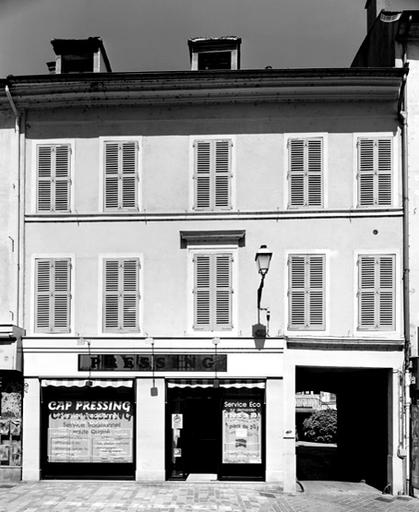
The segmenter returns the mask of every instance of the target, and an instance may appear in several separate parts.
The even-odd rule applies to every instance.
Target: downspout
[[[410,274],[409,251],[409,199],[408,166],[408,128],[407,113],[406,86],[408,69],[407,52],[407,36],[403,41],[403,53],[402,58],[405,71],[403,78],[399,97],[398,108],[398,117],[401,127],[401,154],[402,176],[402,196],[403,218],[403,307],[404,354],[403,383],[403,420],[404,424],[402,446],[403,446],[405,483],[404,494],[413,495],[412,479],[411,455],[410,408],[411,403],[410,396],[410,361],[411,353],[410,330]],[[412,18],[410,15],[408,22],[407,30],[406,34],[408,35]]]
[[[15,131],[17,138],[17,188],[16,192],[18,208],[17,209],[17,218],[16,235],[17,239],[15,245],[17,249],[16,259],[17,263],[16,290],[16,315],[13,323],[20,328],[21,316],[20,302],[22,294],[21,285],[22,253],[22,223],[23,219],[22,210],[23,205],[21,196],[22,188],[22,181],[21,177],[22,163],[21,147],[22,147],[21,139],[22,135],[20,129],[21,117],[17,109],[8,84],[6,82],[5,87],[5,93],[15,117]]]

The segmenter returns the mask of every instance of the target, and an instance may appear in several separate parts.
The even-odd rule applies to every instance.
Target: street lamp
[[[258,324],[260,324],[261,299],[264,282],[265,277],[268,272],[272,256],[272,252],[268,250],[267,245],[261,245],[255,256],[255,260],[258,267],[258,271],[261,276],[261,281],[257,293],[257,300],[258,320]]]
[[[151,359],[152,381],[152,386],[150,389],[150,395],[154,397],[154,396],[158,396],[158,389],[155,385],[155,360],[154,343],[154,339],[151,337],[147,337],[145,340],[146,345],[150,345],[151,347]]]

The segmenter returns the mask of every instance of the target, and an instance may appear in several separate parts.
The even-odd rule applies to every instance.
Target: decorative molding
[[[223,230],[211,231],[201,230],[199,231],[180,231],[180,247],[185,248],[191,245],[236,245],[240,247],[245,247],[245,230]]]

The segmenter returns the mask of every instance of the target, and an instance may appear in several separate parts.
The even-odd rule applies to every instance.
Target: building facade
[[[189,478],[208,473],[216,479],[254,479],[280,483],[286,491],[295,489],[298,461],[295,431],[296,391],[333,392],[337,397],[339,477],[401,492],[405,483],[405,426],[403,422],[404,357],[403,262],[402,139],[398,110],[405,69],[239,70],[237,37],[220,41],[191,40],[192,71],[160,73],[114,73],[97,69],[95,74],[58,72],[34,77],[12,77],[4,81],[1,99],[4,138],[20,141],[18,147],[7,152],[21,184],[20,207],[22,212],[19,308],[24,362],[22,479],[59,478],[131,478],[139,481]],[[257,291],[260,279],[253,258],[262,243],[274,254],[263,288],[261,320],[268,330],[266,337],[254,336]],[[69,62],[61,53],[56,62]],[[202,50],[205,58],[193,57]]]

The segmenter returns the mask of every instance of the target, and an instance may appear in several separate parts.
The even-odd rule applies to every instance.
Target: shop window
[[[136,210],[138,207],[138,155],[139,145],[138,141],[130,140],[125,140],[121,141],[104,141],[104,211]]]
[[[358,309],[359,313],[358,320],[358,330],[394,330],[395,326],[395,255],[389,255],[360,255],[358,259]]]
[[[358,167],[357,171],[358,191],[358,206],[368,207],[385,206],[391,206],[392,202],[392,139],[387,137],[362,138],[358,138],[357,145]]]
[[[69,258],[56,258],[52,259],[35,259],[35,332],[50,333],[70,332],[71,292],[71,262]]]
[[[139,286],[140,263],[139,258],[113,259],[104,259],[104,332],[139,331],[139,299],[140,301]]]
[[[317,137],[312,137],[308,138],[290,138],[288,141],[288,177],[289,199],[289,207],[295,208],[302,207],[323,207],[324,169],[323,138]]]
[[[288,260],[289,274],[289,288],[288,292],[289,310],[289,329],[316,330],[325,330],[325,256],[314,254],[299,254],[297,255],[290,255]]]
[[[41,144],[36,146],[37,156],[37,212],[70,212],[70,200],[71,178],[70,174],[71,150],[70,144]]]
[[[194,142],[194,208],[197,210],[226,210],[231,209],[231,182],[232,174],[231,155],[232,141],[228,139],[210,139],[206,140],[198,140]]]

